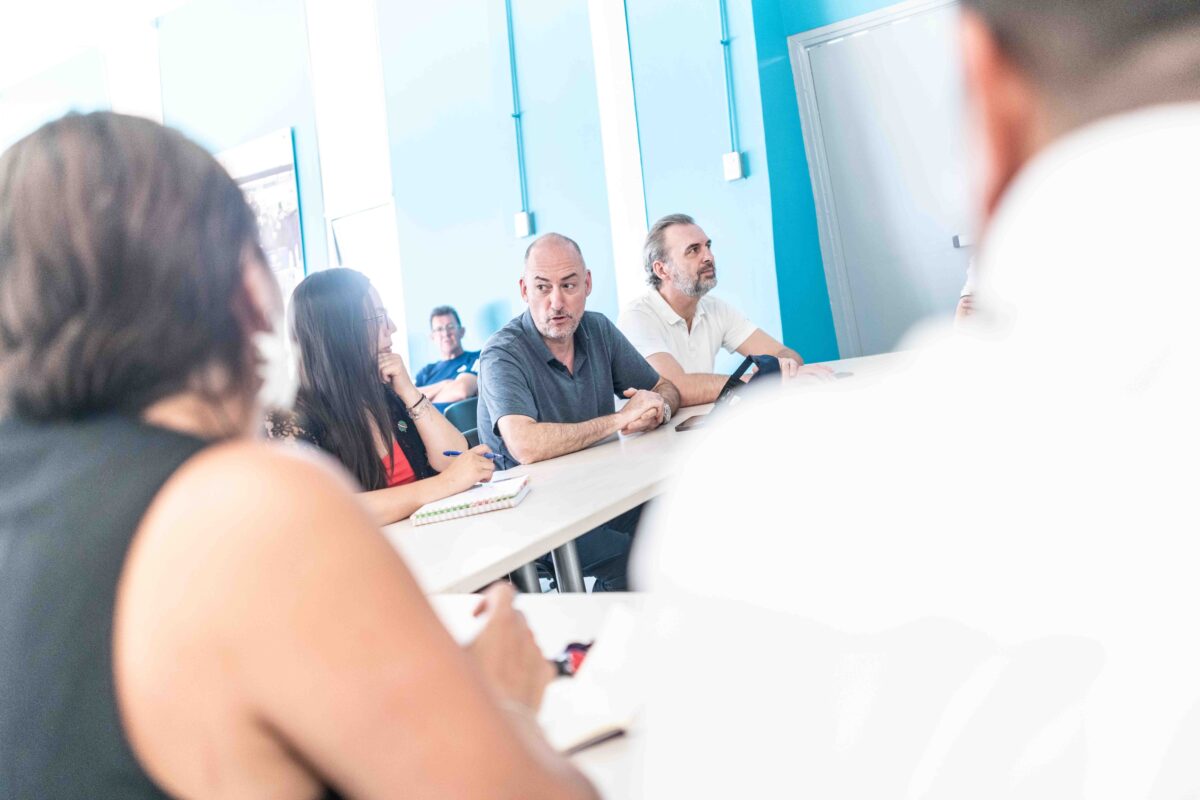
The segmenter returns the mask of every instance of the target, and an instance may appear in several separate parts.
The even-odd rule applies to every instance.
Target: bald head
[[[581,267],[585,266],[581,250],[578,244],[570,238],[558,233],[551,232],[543,235],[534,240],[526,250],[524,260],[526,273],[531,265],[547,260],[559,262],[564,260],[576,259]]]

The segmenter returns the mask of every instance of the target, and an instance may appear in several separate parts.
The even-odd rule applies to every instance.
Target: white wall
[[[309,52],[329,249],[329,263],[357,269],[369,277],[399,328],[393,339],[394,352],[409,353],[399,244],[393,202],[389,144],[375,0],[306,0]]]
[[[625,6],[611,0],[588,0],[605,172],[613,245],[614,268],[619,305],[623,306],[645,291],[644,273],[641,268],[643,243],[648,229],[641,158]]]

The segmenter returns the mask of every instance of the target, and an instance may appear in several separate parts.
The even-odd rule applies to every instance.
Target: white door
[[[789,38],[819,222],[822,251],[842,357],[890,352],[913,324],[930,315],[952,316],[964,280],[974,226],[965,145],[964,98],[958,40],[958,6],[949,0],[928,0],[905,4]]]

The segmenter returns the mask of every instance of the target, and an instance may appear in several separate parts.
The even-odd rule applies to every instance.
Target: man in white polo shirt
[[[651,290],[627,306],[619,316],[618,327],[658,373],[678,387],[684,406],[714,401],[728,377],[714,374],[715,355],[721,348],[744,355],[770,355],[778,358],[784,378],[805,374],[826,377],[832,372],[824,366],[805,365],[801,356],[761,330],[730,305],[707,294],[717,283],[715,261],[709,237],[687,214],[671,214],[656,221],[648,233],[644,248],[644,263]]]

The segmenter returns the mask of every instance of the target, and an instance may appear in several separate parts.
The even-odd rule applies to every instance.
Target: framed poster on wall
[[[261,245],[269,266],[275,274],[285,299],[290,298],[291,292],[306,274],[293,131],[288,127],[217,154],[216,158],[240,186],[256,217]]]

